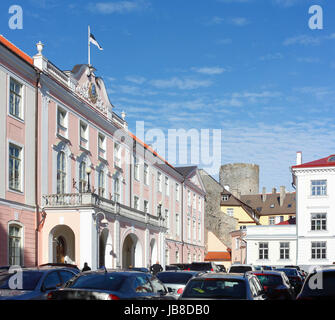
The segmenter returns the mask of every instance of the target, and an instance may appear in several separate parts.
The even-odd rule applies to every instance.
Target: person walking
[[[82,270],[82,272],[89,271],[92,269],[89,267],[87,261],[86,263],[85,261],[84,266]]]
[[[154,274],[152,275],[156,275],[159,272],[163,271],[163,269],[161,265],[160,266],[159,261],[157,261],[155,265],[154,263],[150,268],[150,271]]]

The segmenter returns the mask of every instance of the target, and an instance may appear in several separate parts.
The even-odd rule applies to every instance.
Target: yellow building
[[[225,189],[221,194],[221,201],[220,205],[221,207],[221,211],[228,215],[237,219],[238,223],[236,228],[237,230],[241,229],[245,229],[248,225],[260,225],[260,217],[258,213],[253,208],[242,201]]]
[[[295,217],[296,213],[296,193],[285,193],[285,187],[280,187],[280,191],[278,194],[275,188],[272,189],[272,193],[267,193],[264,187],[262,194],[248,195],[241,195],[241,201],[251,207],[259,214],[260,218],[260,225],[272,225],[277,224]]]

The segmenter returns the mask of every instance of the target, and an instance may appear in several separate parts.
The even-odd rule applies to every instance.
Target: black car
[[[165,267],[165,271],[182,270],[181,268],[175,265],[166,265]]]
[[[175,263],[177,264],[171,264],[171,266],[177,266],[177,267],[181,269],[179,270],[190,270],[190,268],[191,264],[179,263]]]
[[[276,271],[282,271],[285,273],[289,280],[291,284],[294,288],[295,293],[297,296],[300,292],[303,285],[304,281],[299,272],[296,268],[276,268]]]
[[[301,291],[299,295],[297,296],[297,300],[324,300],[335,299],[335,267],[330,267],[324,269],[316,270],[309,274],[305,281]]]
[[[194,262],[190,265],[189,269],[192,271],[213,272],[220,272],[220,270],[217,265],[213,262]]]
[[[132,267],[127,270],[131,271],[135,271],[147,273],[151,273],[150,272],[148,268],[140,267]]]
[[[48,300],[116,300],[125,299],[146,300],[150,299],[167,300],[175,300],[175,297],[168,292],[168,290],[157,278],[143,272],[131,271],[100,269],[96,271],[90,271],[78,274],[77,276],[66,283],[64,287],[56,291],[51,291],[48,295]]]
[[[276,271],[268,271],[264,270],[262,271],[255,271],[253,272],[257,277],[262,285],[265,292],[269,300],[291,300],[295,299],[294,287],[290,284],[289,280],[284,272]]]

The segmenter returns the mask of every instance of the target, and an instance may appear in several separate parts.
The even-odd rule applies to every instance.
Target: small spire
[[[122,111],[121,116],[124,121],[126,116],[126,115],[125,111]]]

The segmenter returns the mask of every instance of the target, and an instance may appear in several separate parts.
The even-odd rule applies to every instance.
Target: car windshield
[[[0,289],[15,289],[20,290],[31,291],[35,290],[36,287],[43,274],[43,272],[37,271],[24,271],[21,273],[11,273],[5,272],[0,274]],[[20,278],[21,276],[22,274],[22,278]]]
[[[279,271],[283,271],[287,276],[296,276],[298,274],[296,269],[292,269],[294,268],[290,269],[286,268],[279,269],[281,268],[275,270]]]
[[[164,283],[179,284],[185,284],[192,278],[193,274],[188,273],[176,272],[161,272],[156,275],[159,280]]]
[[[249,266],[232,266],[231,265],[229,273],[230,272],[231,273],[244,273],[248,271],[252,271],[252,268]]]
[[[303,290],[303,293],[305,294],[316,296],[335,296],[335,272],[318,272],[317,274],[313,273],[305,283]],[[311,279],[312,276],[314,280]]]
[[[259,274],[261,275],[257,275],[257,277],[260,281],[263,286],[277,286],[283,284],[283,281],[281,276],[277,275],[271,275]]]
[[[118,291],[126,279],[126,276],[117,274],[110,274],[106,273],[102,274],[96,274],[83,274],[76,278],[73,278],[73,281],[69,281],[66,285],[66,287],[81,289],[92,289],[112,291]]]
[[[193,265],[193,262],[190,266],[191,271],[192,270],[199,271],[208,271],[212,269],[212,265],[209,263],[194,263]]]
[[[246,299],[246,288],[244,280],[230,279],[194,279],[189,282],[185,289],[183,294],[183,298],[210,298],[217,299],[215,298],[228,299]]]

